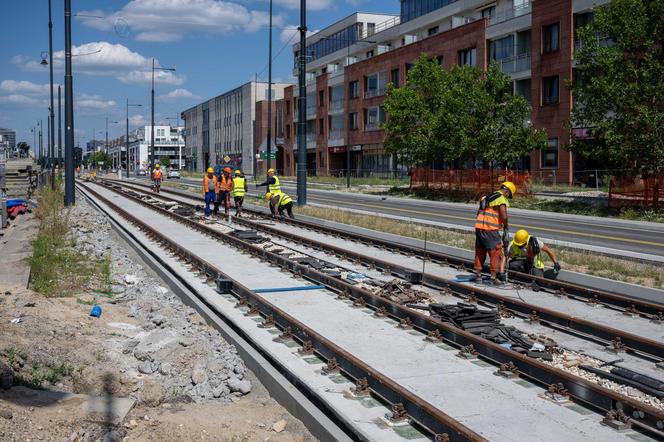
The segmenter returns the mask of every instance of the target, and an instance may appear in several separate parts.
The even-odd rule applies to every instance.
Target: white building
[[[146,170],[149,164],[149,153],[151,142],[151,126],[145,126],[134,131],[129,134],[129,148],[127,152],[124,136],[111,141],[109,148],[109,154],[113,159],[113,167],[126,169],[127,167],[129,171]],[[155,163],[161,162],[162,158],[168,156],[170,160],[170,168],[175,169],[185,169],[186,161],[184,149],[183,127],[172,127],[168,125],[155,125],[154,154]]]

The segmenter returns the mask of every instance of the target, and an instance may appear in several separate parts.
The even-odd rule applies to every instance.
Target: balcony
[[[499,66],[502,72],[506,74],[511,74],[526,71],[531,69],[531,54],[523,54],[519,55],[500,60],[494,60]]]
[[[330,114],[335,113],[339,113],[344,111],[345,100],[342,98],[343,99],[338,99],[330,101],[329,108],[329,112]]]
[[[370,29],[368,27],[363,30],[360,36],[360,39],[365,39],[395,26],[400,25],[401,21],[399,16],[396,16],[384,22],[377,24],[374,28]]]
[[[317,109],[316,106],[307,106],[306,113],[308,118],[311,118],[316,117],[317,113]]]
[[[328,139],[329,143],[343,142],[345,137],[345,134],[343,129],[335,129],[330,131],[328,135]]]
[[[490,19],[489,25],[493,25],[497,24],[531,13],[532,9],[532,5],[530,1],[525,1],[522,5],[499,12]]]
[[[382,130],[381,129],[381,123],[375,122],[377,123],[367,123],[365,126],[365,132],[369,132]]]
[[[382,88],[374,89],[370,89],[365,92],[365,98],[371,98],[384,95],[386,91],[386,87],[380,87]]]

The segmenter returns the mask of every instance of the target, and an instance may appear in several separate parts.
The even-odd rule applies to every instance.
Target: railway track
[[[551,327],[592,339],[618,351],[627,351],[660,365],[664,356],[664,343],[657,340],[658,333],[653,333],[651,338],[612,327],[604,323],[597,323],[587,319],[535,303],[525,302],[521,297],[515,298],[479,288],[472,285],[455,282],[452,278],[439,276],[430,272],[421,272],[422,264],[405,266],[399,263],[406,260],[402,254],[413,257],[415,250],[389,249],[397,255],[389,261],[364,252],[355,252],[349,247],[335,245],[324,238],[313,239],[306,235],[307,231],[321,233],[321,229],[312,229],[310,224],[305,221],[288,219],[279,221],[304,230],[296,231],[271,226],[263,222],[240,218],[233,218],[235,223],[264,233],[273,237],[278,237],[355,262],[365,267],[378,269],[411,281],[414,276],[427,286],[453,295],[474,303],[479,302],[504,310],[528,319],[532,322],[541,322]],[[163,194],[157,195],[142,189],[140,185],[121,183],[124,187],[138,190],[146,195],[168,201],[174,200],[170,194],[178,196],[175,201],[192,208],[196,207],[195,200],[181,193],[168,190]],[[641,320],[645,319],[654,321],[654,327],[663,322],[659,319],[663,312],[658,309],[656,315],[639,314],[633,309],[619,309],[613,305],[590,303],[596,305],[603,305],[626,314],[638,316]],[[554,293],[556,305],[562,303],[580,299],[561,295],[559,291]],[[365,237],[358,241],[363,246],[375,248],[376,244]],[[323,234],[338,237],[343,235],[333,229],[325,228]],[[431,264],[445,266],[455,264],[439,259],[432,259]],[[247,209],[252,214],[265,217],[261,212]],[[647,304],[648,308],[656,309],[657,305]],[[386,247],[382,241],[377,245],[382,248]]]
[[[584,379],[527,357],[438,321],[426,315],[376,296],[366,290],[356,287],[307,267],[292,262],[281,256],[276,255],[219,232],[198,222],[180,216],[150,204],[135,196],[129,195],[118,188],[109,188],[114,192],[137,203],[198,231],[248,251],[255,256],[269,259],[271,263],[293,271],[310,280],[323,285],[351,299],[356,306],[372,308],[378,315],[386,315],[429,336],[430,340],[440,340],[466,351],[471,347],[482,358],[504,368],[509,366],[513,372],[546,386],[550,386],[555,395],[556,391],[566,393],[573,400],[608,413],[614,413],[619,410],[622,416],[632,416],[631,423],[662,438],[664,426],[663,412],[631,398],[601,387]],[[385,266],[385,269],[398,274],[402,269],[375,261],[376,267]],[[447,281],[447,288],[453,290],[457,287]],[[477,294],[478,289],[467,289]],[[214,275],[217,270],[205,272]],[[251,228],[255,228],[255,223],[251,223]],[[169,198],[162,194],[162,198]]]

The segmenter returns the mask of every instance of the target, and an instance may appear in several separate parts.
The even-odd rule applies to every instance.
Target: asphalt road
[[[664,258],[664,224],[638,222],[597,217],[579,216],[525,210],[509,209],[510,229],[512,233],[524,227],[533,235],[584,246],[592,246],[651,255]],[[476,210],[476,205],[438,202],[391,197],[383,197],[357,193],[309,189],[307,199],[309,203],[328,205],[337,208],[350,208],[375,213],[386,214],[473,228]],[[295,199],[296,191],[294,186],[282,183],[283,190]],[[182,179],[182,183],[199,184],[198,180]],[[254,188],[250,183],[250,192]]]

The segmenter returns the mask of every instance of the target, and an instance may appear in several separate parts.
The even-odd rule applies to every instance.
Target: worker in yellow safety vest
[[[294,219],[293,208],[294,204],[292,198],[288,195],[282,192],[281,194],[273,194],[268,192],[265,197],[269,201],[270,205],[270,209],[273,217],[279,216],[284,218],[284,212],[288,213],[289,218]]]
[[[503,247],[507,247],[508,239],[508,219],[507,210],[509,206],[509,200],[516,194],[516,186],[511,182],[503,182],[498,190],[481,198],[476,216],[475,229],[476,238],[474,268],[476,276],[480,281],[483,265],[488,253],[490,261],[491,284],[498,285],[501,284],[497,277],[503,254]]]
[[[267,186],[267,193],[274,195],[278,195],[282,193],[279,178],[275,174],[275,170],[271,168],[267,172],[267,178],[265,182],[257,185],[259,187]]]
[[[235,216],[240,217],[241,215],[242,207],[245,195],[248,189],[247,183],[245,177],[240,170],[236,170],[233,180],[232,194],[233,194],[235,204],[236,212]]]
[[[541,240],[531,235],[525,230],[521,229],[515,233],[514,239],[510,242],[508,250],[509,266],[510,270],[531,274],[540,278],[545,276],[544,270],[545,268],[542,253],[546,253],[553,263],[553,278],[555,278],[560,271],[561,267],[553,250]],[[533,290],[539,291],[540,287],[535,280],[532,286]]]

